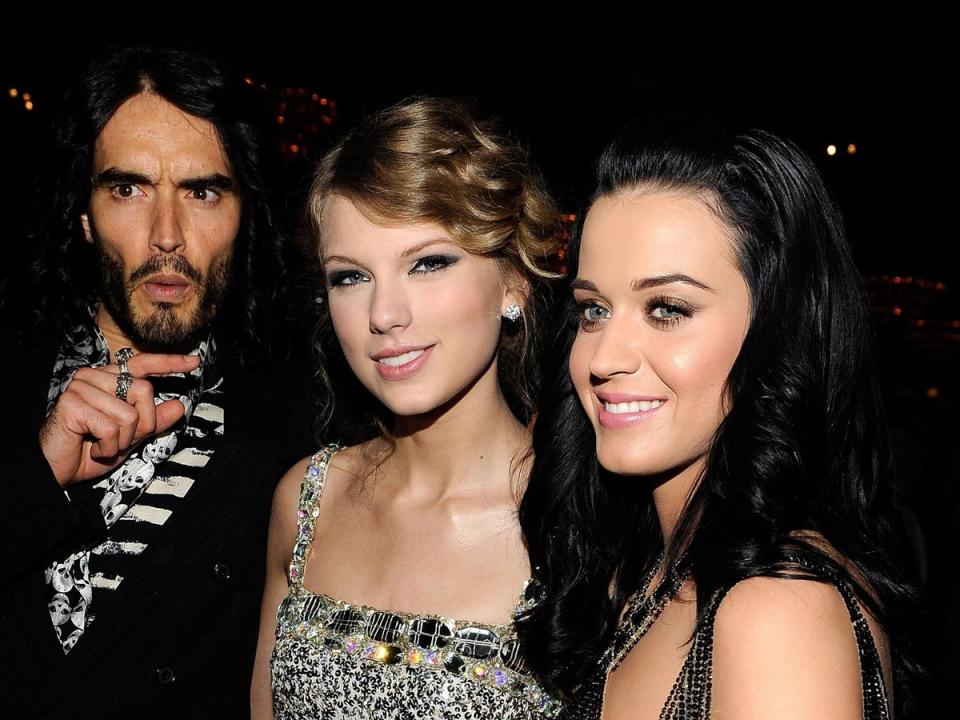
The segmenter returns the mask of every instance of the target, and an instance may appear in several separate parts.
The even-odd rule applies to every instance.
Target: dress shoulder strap
[[[670,692],[660,716],[661,720],[671,720],[682,718],[708,720],[711,716],[712,672],[714,625],[719,606],[731,587],[717,589],[709,601],[700,626],[693,637],[687,658]],[[798,566],[836,587],[846,606],[854,630],[860,658],[864,720],[888,720],[890,716],[887,696],[880,659],[871,632],[854,593],[846,583],[827,568],[797,561]]]
[[[882,664],[867,621],[862,612],[857,598],[848,584],[837,578],[830,577],[842,596],[854,629],[860,659],[864,717],[865,720],[886,720],[890,717],[887,692],[883,674]]]
[[[297,513],[297,533],[288,573],[288,583],[291,589],[301,589],[307,557],[313,539],[316,520],[319,514],[319,507],[330,459],[340,448],[335,444],[330,444],[312,456],[302,480]]]

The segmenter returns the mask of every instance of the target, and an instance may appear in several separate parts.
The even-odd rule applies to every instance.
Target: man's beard
[[[207,278],[181,255],[155,255],[134,270],[128,280],[124,279],[123,266],[118,260],[108,255],[97,245],[99,275],[99,296],[109,314],[132,343],[141,349],[170,350],[177,351],[192,348],[210,332],[210,327],[228,290],[232,254],[211,265]],[[153,311],[143,317],[135,317],[131,297],[140,280],[161,272],[177,273],[195,283],[197,299],[188,317],[180,317],[176,303],[153,303]]]

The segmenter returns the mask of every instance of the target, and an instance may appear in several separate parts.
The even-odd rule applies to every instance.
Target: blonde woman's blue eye
[[[457,260],[456,256],[444,255],[431,255],[417,260],[411,269],[411,273],[429,274],[444,269],[454,264]]]
[[[329,274],[327,279],[329,287],[343,287],[356,285],[366,281],[367,277],[360,272],[353,270],[343,270],[334,272]]]

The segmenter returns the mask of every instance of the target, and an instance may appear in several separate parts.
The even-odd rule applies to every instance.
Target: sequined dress
[[[414,615],[351,604],[304,588],[302,582],[329,460],[336,448],[330,445],[312,458],[302,483],[298,513],[298,532],[288,576],[289,592],[278,608],[276,641],[271,660],[274,718],[328,718],[336,720],[438,718],[453,720],[506,720],[556,717],[562,708],[535,680],[521,656],[513,624],[495,625],[463,621],[431,615]],[[522,613],[533,601],[529,582],[515,612]]]
[[[608,649],[601,658],[593,672],[579,689],[573,701],[563,712],[562,720],[600,720],[606,680],[651,626],[662,608],[682,586],[682,576],[668,576],[645,598],[649,577],[641,590],[631,598]],[[730,587],[715,592],[704,614],[703,621],[693,637],[688,655],[661,711],[659,720],[709,720],[711,713],[713,635],[716,612]],[[795,560],[795,564],[836,587],[844,601],[852,624],[860,659],[864,720],[889,720],[890,712],[880,659],[867,622],[859,607],[856,597],[847,584],[825,567]]]

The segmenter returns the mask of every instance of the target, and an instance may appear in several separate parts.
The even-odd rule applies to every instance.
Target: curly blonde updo
[[[560,246],[558,211],[539,172],[531,163],[527,151],[494,120],[476,118],[462,101],[442,98],[414,98],[368,116],[329,151],[319,163],[308,199],[308,213],[319,256],[323,247],[323,216],[330,196],[337,195],[348,199],[373,222],[387,226],[431,222],[442,226],[465,251],[497,260],[508,283],[523,280],[529,289],[520,323],[504,323],[498,359],[500,385],[515,414],[524,422],[532,418],[539,381],[540,326],[545,312],[549,280],[555,277],[556,256]],[[341,425],[354,426],[346,417],[335,421],[334,395],[340,393],[340,384],[332,372],[324,381],[329,396],[325,422],[339,433]],[[340,348],[331,346],[332,332],[327,315],[321,323],[321,351],[331,365]]]

